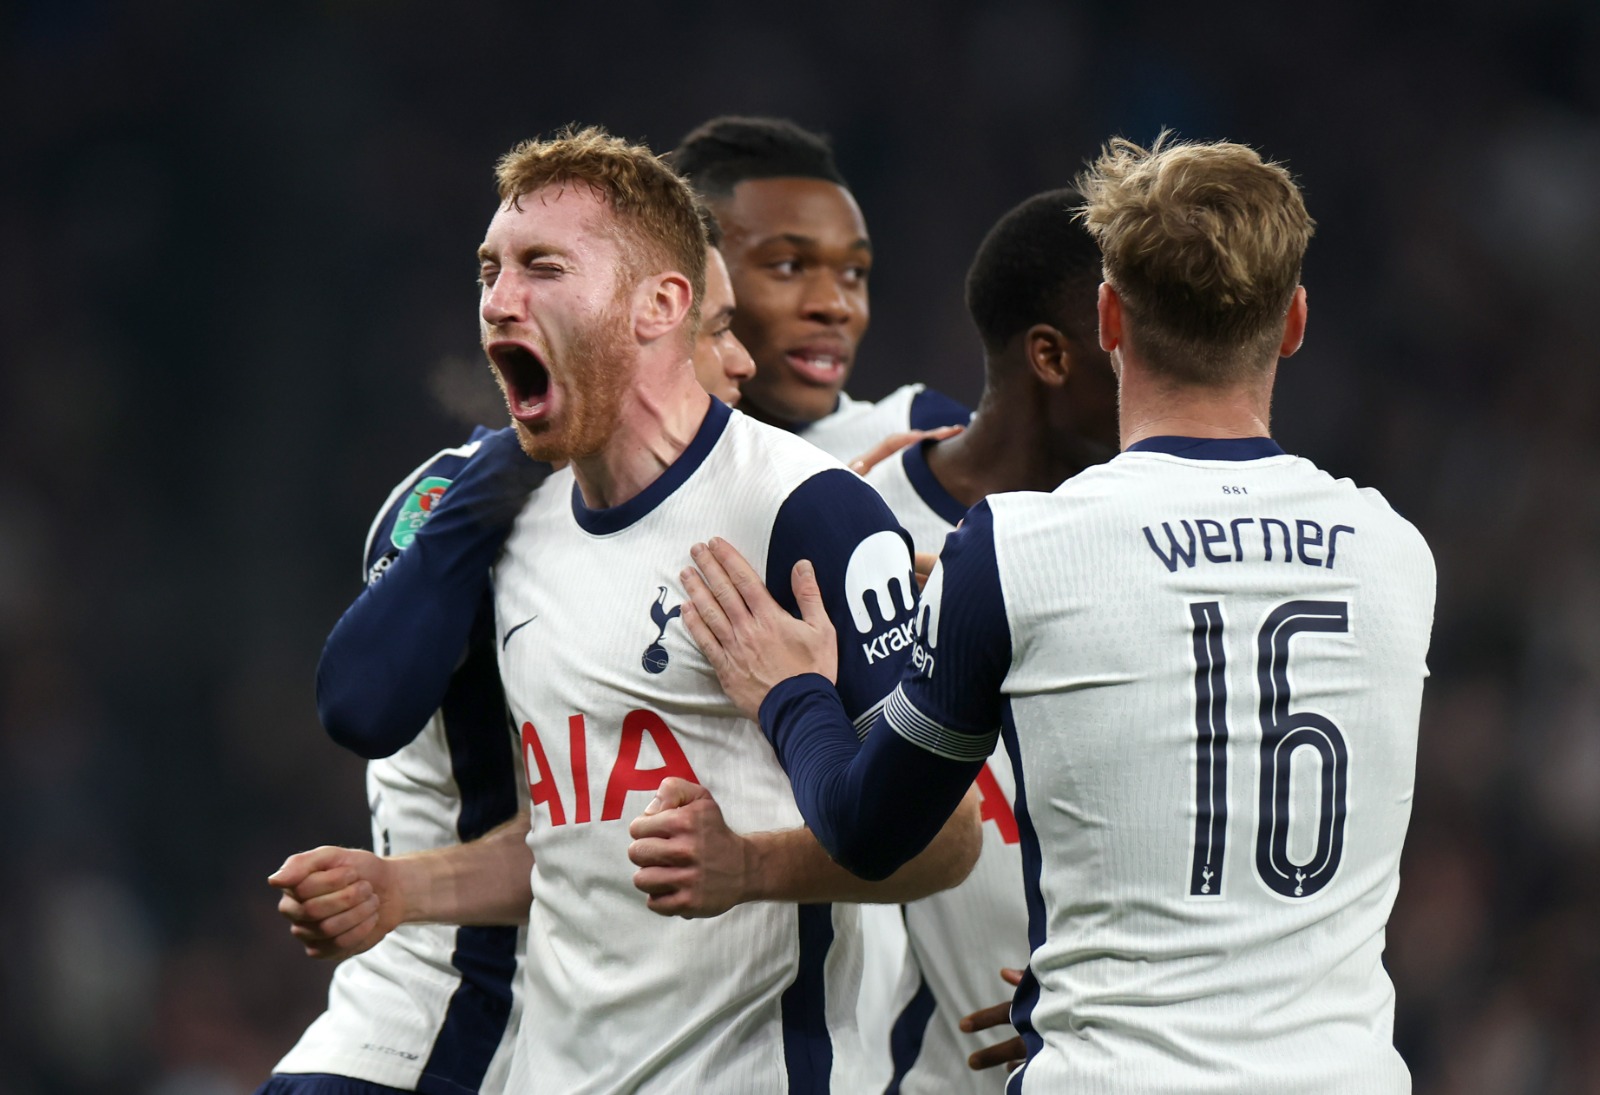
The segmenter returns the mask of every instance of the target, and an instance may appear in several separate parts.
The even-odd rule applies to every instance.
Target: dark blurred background
[[[324,634],[358,587],[361,542],[371,516],[398,477],[467,429],[438,393],[489,390],[476,347],[474,250],[494,206],[491,161],[515,141],[579,119],[664,148],[717,112],[776,112],[831,134],[875,237],[874,317],[851,391],[870,398],[917,379],[971,402],[980,390],[979,350],[960,303],[965,264],[990,222],[1028,193],[1064,184],[1111,133],[1148,141],[1161,128],[1249,142],[1296,171],[1320,225],[1305,272],[1313,314],[1307,348],[1282,370],[1275,429],[1287,447],[1384,492],[1432,541],[1441,576],[1412,830],[1387,953],[1399,996],[1397,1038],[1423,1094],[1600,1092],[1600,22],[1594,0],[1317,5],[829,0],[767,12],[740,0],[595,4],[13,0],[0,6],[0,457],[11,470],[0,518],[0,832],[7,834],[0,913],[0,1093],[243,1095],[320,1011],[329,968],[299,957],[263,879],[292,850],[368,840],[361,765],[320,733],[311,676]]]

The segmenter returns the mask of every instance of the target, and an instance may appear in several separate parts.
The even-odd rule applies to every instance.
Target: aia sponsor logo
[[[628,793],[637,791],[654,795],[662,780],[672,775],[694,783],[700,782],[676,736],[657,712],[637,708],[624,717],[615,759],[605,780],[599,821],[619,820],[623,815]],[[551,826],[590,823],[592,819],[592,787],[589,766],[589,732],[584,713],[568,716],[568,768],[570,796],[563,796],[541,735],[530,720],[521,724],[521,742],[532,807],[546,806]],[[646,738],[662,763],[641,768],[639,764]]]

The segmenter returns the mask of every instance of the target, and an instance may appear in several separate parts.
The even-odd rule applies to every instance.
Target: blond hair
[[[1212,385],[1230,382],[1275,363],[1287,310],[1299,281],[1304,252],[1315,227],[1296,184],[1283,166],[1265,161],[1250,147],[1230,142],[1203,143],[1171,141],[1165,130],[1149,150],[1121,138],[1112,139],[1076,183],[1085,200],[1080,216],[1101,247],[1105,279],[1121,298],[1142,361],[1179,381]]]
[[[679,176],[646,146],[630,143],[596,126],[566,127],[552,139],[523,141],[501,157],[495,168],[500,201],[520,210],[520,197],[554,184],[575,183],[587,185],[596,197],[605,201],[615,215],[630,277],[635,279],[668,270],[680,272],[691,282],[693,297],[684,332],[691,342],[697,333],[705,290],[706,234],[693,192]]]

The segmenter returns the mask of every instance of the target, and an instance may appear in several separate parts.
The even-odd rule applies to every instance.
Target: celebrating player
[[[368,536],[365,575],[370,586],[335,627],[318,668],[319,711],[332,737],[372,760],[367,776],[376,852],[400,856],[488,836],[480,846],[510,857],[526,879],[526,815],[516,819],[519,780],[496,662],[488,575],[513,519],[548,468],[530,461],[510,430],[476,431],[467,446],[440,453],[397,485]],[[513,1000],[521,945],[514,925],[409,924],[335,970],[328,1008],[277,1066],[260,1095],[357,1095],[390,1090],[450,1093],[503,1089],[519,1008]],[[702,387],[731,407],[755,366],[730,329],[735,304],[713,221],[707,216],[706,290],[692,366]],[[375,897],[345,912],[334,934],[375,940],[378,910]],[[311,952],[342,956],[353,949],[312,933],[304,937]],[[278,878],[290,903],[311,872],[291,870]],[[345,867],[334,860],[323,867],[317,883]],[[527,898],[515,903],[512,922],[526,918]]]
[[[767,422],[790,429],[840,460],[852,460],[892,434],[964,423],[970,412],[952,400],[919,384],[902,387],[877,403],[852,399],[843,392],[869,321],[868,279],[874,258],[864,219],[825,139],[790,122],[774,118],[717,117],[688,133],[672,155],[673,163],[712,210],[724,233],[723,250],[740,304],[734,329],[757,363],[758,372],[746,386],[744,410]]]
[[[808,444],[730,412],[696,386],[687,359],[704,244],[687,188],[646,151],[591,130],[517,148],[500,165],[503,202],[481,247],[483,336],[525,449],[538,456],[571,460],[523,510],[496,575],[501,673],[520,730],[533,808],[529,987],[510,1087],[560,1091],[579,1089],[850,1091],[860,1060],[850,1020],[856,952],[853,908],[760,903],[712,921],[655,917],[634,891],[627,823],[671,773],[715,789],[731,825],[772,831],[772,858],[809,863],[843,899],[903,899],[958,882],[977,854],[976,809],[902,876],[904,893],[866,887],[832,864],[803,829],[785,780],[768,747],[721,692],[713,672],[682,632],[677,578],[685,528],[723,528],[786,575],[801,552],[813,560],[828,611],[867,641],[906,629],[914,599],[907,541],[871,488]],[[396,920],[497,916],[531,884],[471,844],[428,855],[374,861],[380,931]],[[848,638],[838,654],[841,685],[865,717],[879,704],[904,655],[868,657]]]
[[[928,838],[1003,736],[1014,761],[1032,956],[1011,1010],[1029,1057],[1007,1084],[1011,1092],[1407,1092],[1408,1071],[1391,1044],[1393,992],[1380,960],[1412,795],[1417,723],[1434,599],[1434,562],[1419,534],[1380,498],[1282,451],[1267,435],[1276,363],[1300,347],[1308,311],[1298,275],[1313,223],[1289,174],[1240,144],[1157,143],[1150,151],[1118,139],[1081,180],[1087,223],[1103,249],[1099,336],[1119,375],[1122,455],[1049,493],[991,495],[950,538],[924,593],[912,665],[861,746],[827,679],[834,639],[819,612],[796,622],[761,593],[760,579],[725,541],[696,546],[683,619],[742,708],[759,713],[813,830],[840,862],[869,878],[891,868]]]

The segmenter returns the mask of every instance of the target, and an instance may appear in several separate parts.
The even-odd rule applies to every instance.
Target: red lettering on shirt
[[[621,818],[626,796],[630,791],[648,791],[654,793],[663,779],[669,776],[677,776],[695,784],[700,782],[672,732],[659,715],[647,710],[634,710],[625,717],[617,760],[609,779],[603,803],[601,821]],[[637,766],[644,733],[649,734],[663,761],[663,766],[640,770]]]
[[[565,825],[565,811],[544,750],[536,729],[531,722],[523,722],[521,729],[521,739],[524,751],[526,770],[529,774],[529,789],[531,805],[548,804],[551,825]],[[532,777],[536,771],[538,776],[537,782]]]
[[[1013,809],[1000,786],[987,761],[975,780],[980,796],[980,820],[994,821],[1005,844],[1015,844],[1019,842],[1020,836]]]
[[[584,717],[581,713],[569,716],[569,740],[575,797],[575,823],[586,823],[590,821],[590,791],[588,779],[586,739]]]

